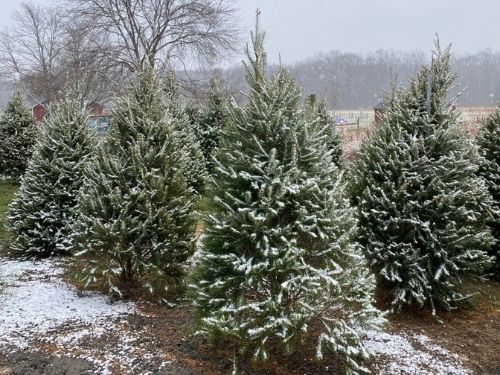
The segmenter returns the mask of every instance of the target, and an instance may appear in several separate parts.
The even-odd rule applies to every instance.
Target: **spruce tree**
[[[310,96],[306,102],[305,109],[309,116],[314,119],[315,118],[328,128],[328,136],[326,140],[328,147],[331,151],[332,157],[334,162],[337,166],[342,168],[345,166],[344,163],[342,145],[342,139],[334,124],[332,122],[328,113],[326,101],[322,100],[317,104],[314,96]]]
[[[420,305],[429,304],[435,313],[436,305],[451,310],[464,296],[459,287],[463,275],[478,275],[489,262],[484,250],[493,240],[485,224],[491,214],[491,199],[483,181],[476,176],[478,159],[477,150],[457,124],[458,112],[447,96],[455,78],[451,71],[449,49],[442,50],[436,42],[437,49],[431,67],[423,67],[415,78],[411,80],[408,89],[398,89],[388,98],[383,122],[370,139],[364,142],[352,171],[351,197],[358,207],[360,223],[358,239],[377,274],[392,293],[394,308],[415,302]]]
[[[173,123],[177,130],[185,154],[189,156],[188,161],[190,165],[185,171],[188,184],[195,189],[196,193],[200,195],[204,193],[208,179],[208,173],[205,165],[205,161],[201,147],[197,137],[196,130],[197,124],[193,122],[188,111],[181,105],[179,85],[174,72],[170,71],[166,76],[162,85],[164,100],[166,104],[167,110],[174,119]]]
[[[18,193],[9,207],[9,219],[13,242],[11,247],[18,255],[29,258],[39,258],[68,253],[70,227],[74,220],[73,208],[76,204],[78,193],[82,183],[83,175],[83,167],[93,150],[95,140],[88,127],[88,120],[85,110],[81,108],[80,101],[75,99],[67,99],[63,102],[55,105],[47,119],[40,125],[32,157],[29,162]]]
[[[477,137],[477,141],[479,148],[479,153],[483,158],[480,163],[479,174],[485,181],[493,200],[493,216],[488,224],[496,241],[490,250],[490,255],[494,257],[494,265],[492,271],[496,279],[500,281],[500,107],[497,107],[495,111],[487,118],[481,127]]]
[[[207,170],[211,173],[213,169],[213,162],[212,158],[219,143],[219,135],[227,122],[227,104],[219,82],[215,77],[210,80],[210,90],[206,106],[202,110],[198,117],[197,126],[198,137],[203,154],[206,162]]]
[[[89,265],[82,273],[88,284],[103,278],[109,284],[110,292],[122,296],[130,287],[143,286],[159,298],[167,286],[178,286],[183,276],[183,263],[194,251],[195,239],[194,228],[196,220],[194,211],[195,193],[187,178],[191,162],[188,152],[185,147],[183,135],[177,124],[178,119],[166,108],[160,83],[152,71],[141,73],[128,91],[127,96],[119,100],[113,112],[113,125],[107,138],[96,153],[95,160],[85,169],[85,179],[78,205],[79,217],[75,226],[74,245],[79,254],[89,259]]]
[[[332,154],[327,147],[327,127],[320,121],[310,119],[299,106],[300,93],[294,81],[282,69],[274,78],[266,79],[262,34],[258,28],[252,38],[254,55],[248,54],[247,79],[251,89],[248,104],[243,108],[231,106],[230,120],[224,131],[214,170],[213,206],[206,218],[206,228],[200,256],[201,260],[193,281],[192,292],[199,319],[199,332],[210,337],[220,336],[233,341],[244,351],[251,352],[256,359],[267,359],[270,346],[278,343],[287,352],[293,352],[308,333],[310,327],[315,324],[319,327],[317,356],[321,358],[326,350],[332,350],[346,360],[348,374],[363,370],[359,361],[368,355],[359,337],[362,327],[375,326],[379,319],[379,312],[371,305],[374,282],[361,255],[351,239],[355,225],[354,213],[343,196],[342,174],[332,160]]]
[[[4,177],[14,182],[18,182],[25,171],[34,146],[36,133],[35,122],[28,108],[24,106],[20,92],[15,92],[2,115],[0,117],[0,174]]]

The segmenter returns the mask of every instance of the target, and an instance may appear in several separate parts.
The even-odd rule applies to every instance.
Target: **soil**
[[[145,355],[135,359],[133,374],[210,375],[229,374],[233,366],[234,348],[227,342],[210,342],[203,338],[195,335],[195,320],[192,307],[186,302],[170,308],[147,302],[137,302],[138,310],[136,314],[130,314],[117,320],[120,330],[89,338],[77,348],[82,351],[89,350],[104,354],[119,344],[117,337],[129,333],[135,335],[134,347],[140,348]],[[438,319],[425,309],[409,309],[400,314],[389,316],[385,331],[391,333],[408,333],[423,334],[463,360],[465,366],[477,375],[500,375],[500,282],[489,281],[484,283],[472,282],[466,287],[473,293],[477,293],[473,307],[447,313],[439,313]],[[78,358],[78,352],[62,352],[52,343],[36,337],[29,350],[14,349],[0,350],[0,375],[58,375],[62,374],[75,375],[97,373],[95,364],[84,358]],[[238,363],[239,373],[249,375],[311,375],[340,374],[342,366],[332,357],[322,362],[311,360],[314,356],[314,341],[288,356],[272,353],[267,363],[255,363],[249,358],[239,358]],[[117,363],[112,362],[112,374],[130,374]],[[75,328],[69,324],[58,327],[54,330],[63,335]],[[373,373],[378,374],[376,365],[372,364]]]

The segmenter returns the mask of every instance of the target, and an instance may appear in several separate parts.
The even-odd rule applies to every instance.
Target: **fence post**
[[[360,116],[358,116],[357,121],[357,128],[359,131],[360,127]]]

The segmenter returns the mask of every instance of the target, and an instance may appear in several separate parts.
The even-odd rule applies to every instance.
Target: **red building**
[[[38,122],[42,121],[44,118],[46,113],[45,106],[41,103],[37,103],[31,107],[32,115],[34,119]]]
[[[89,114],[89,125],[100,133],[104,133],[108,131],[107,130],[109,123],[110,112],[107,108],[100,104],[96,102],[91,102],[87,107]],[[39,101],[33,101],[30,103],[33,118],[38,122],[42,121],[47,113],[46,106],[43,102]]]

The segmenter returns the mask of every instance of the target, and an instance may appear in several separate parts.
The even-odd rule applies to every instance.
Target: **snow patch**
[[[377,331],[369,331],[364,342],[366,348],[372,352],[377,356],[376,367],[378,374],[391,375],[471,375],[470,371],[464,368],[457,355],[453,354],[436,344],[429,338],[422,334],[393,334]],[[421,348],[417,348],[412,342],[418,344]]]
[[[116,367],[122,372],[132,374],[145,374],[149,372],[134,369],[149,356],[164,366],[169,363],[160,352],[149,353],[141,344],[136,344],[142,332],[131,333],[125,318],[128,314],[138,313],[134,304],[121,302],[111,304],[106,297],[95,293],[87,293],[80,295],[61,280],[62,269],[55,260],[35,261],[24,261],[0,259],[0,274],[2,278],[3,289],[0,293],[0,349],[4,352],[19,350],[37,351],[45,344],[51,344],[51,355],[85,359],[94,365],[96,374],[111,374]],[[100,345],[97,351],[97,341]]]

